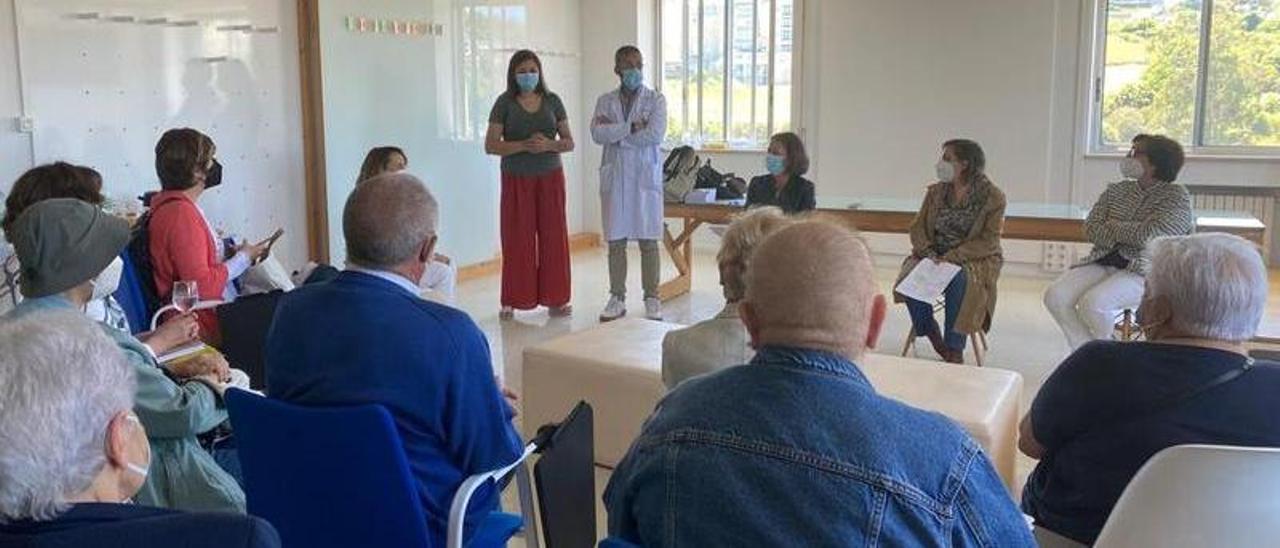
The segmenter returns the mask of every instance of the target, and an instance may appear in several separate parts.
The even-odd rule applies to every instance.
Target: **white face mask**
[[[145,480],[149,472],[150,458],[151,460],[149,441],[145,440],[145,433],[144,435],[144,443],[147,453],[146,463],[141,465],[130,462],[125,463],[126,469],[136,474]],[[143,428],[141,423],[136,415],[130,413],[127,417],[128,420],[134,423],[139,430]]]
[[[1127,179],[1140,179],[1144,173],[1143,167],[1140,161],[1132,157],[1126,157],[1120,164],[1120,173]]]
[[[92,282],[93,286],[93,291],[91,300],[96,300],[103,299],[113,294],[118,288],[123,272],[123,262],[120,257],[116,257]]]
[[[952,164],[940,159],[936,165],[936,172],[937,180],[941,182],[952,182],[955,177],[955,170]]]

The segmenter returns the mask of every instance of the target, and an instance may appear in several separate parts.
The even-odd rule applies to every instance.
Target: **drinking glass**
[[[191,311],[199,301],[198,287],[196,281],[178,281],[174,284],[172,296],[172,304],[180,313],[185,314]]]

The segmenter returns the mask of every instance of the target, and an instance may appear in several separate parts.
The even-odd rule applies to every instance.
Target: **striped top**
[[[1164,236],[1186,235],[1193,232],[1195,225],[1189,192],[1182,185],[1160,182],[1145,190],[1136,180],[1126,180],[1109,185],[1090,211],[1084,225],[1086,237],[1094,244],[1092,251],[1078,266],[1096,262],[1114,251],[1130,262],[1125,270],[1144,276],[1149,268],[1149,260],[1144,253],[1145,244],[1157,237]]]

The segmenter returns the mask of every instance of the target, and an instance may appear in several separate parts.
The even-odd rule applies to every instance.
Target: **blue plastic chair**
[[[147,303],[141,286],[142,282],[127,250],[120,255],[124,265],[120,282],[114,297],[123,310],[128,321],[131,333],[135,334],[145,331],[150,327],[150,316],[147,312]]]
[[[244,476],[249,514],[264,518],[277,528],[285,547],[308,547],[431,548],[430,536],[407,460],[391,415],[380,405],[367,405],[344,407],[302,407],[273,400],[243,390],[231,389],[226,392],[227,407],[231,417]],[[525,524],[532,524],[532,518],[494,512],[480,523],[468,546],[502,546]]]

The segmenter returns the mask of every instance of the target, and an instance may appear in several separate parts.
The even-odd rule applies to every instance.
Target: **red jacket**
[[[222,300],[225,287],[228,281],[228,270],[219,256],[208,227],[195,203],[183,191],[163,191],[153,197],[150,204],[149,249],[157,294],[164,304],[170,302],[174,281],[196,280],[201,301]],[[211,309],[196,312],[202,339],[213,344],[221,340],[215,312]]]

